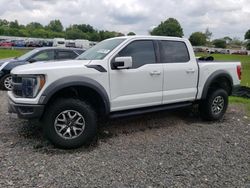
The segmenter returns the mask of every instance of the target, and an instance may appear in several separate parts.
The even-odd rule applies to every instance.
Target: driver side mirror
[[[132,67],[132,58],[131,56],[127,56],[125,57],[116,57],[114,62],[112,64],[115,69],[127,69]]]
[[[37,61],[36,59],[30,58],[32,59],[28,60],[30,63],[33,63]]]

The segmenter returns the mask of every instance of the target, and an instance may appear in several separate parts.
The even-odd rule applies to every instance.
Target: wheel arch
[[[103,103],[101,104],[103,108],[102,114],[103,112],[105,116],[109,114],[110,112],[110,104],[108,95],[106,91],[102,85],[96,81],[92,79],[86,77],[80,76],[69,76],[71,77],[66,77],[58,80],[53,83],[45,89],[41,96],[39,100],[39,104],[47,105],[48,104],[55,98],[62,93],[67,93],[68,95],[73,93],[77,94],[73,96],[77,96],[84,93],[82,92],[85,91],[90,95],[93,95],[90,97],[96,97],[96,101]]]
[[[201,99],[206,99],[208,93],[210,89],[214,86],[225,89],[228,93],[228,95],[231,95],[232,93],[233,84],[233,80],[230,74],[227,72],[223,70],[220,70],[216,71],[208,77],[207,81],[205,82],[204,87],[202,93]]]

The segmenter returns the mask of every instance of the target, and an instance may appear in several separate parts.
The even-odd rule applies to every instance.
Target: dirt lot
[[[38,124],[16,119],[10,119],[7,114],[7,108],[6,93],[0,93],[0,187],[125,187],[250,187],[250,119],[244,115],[244,110],[239,106],[230,106],[225,118],[219,122],[204,122],[196,115],[188,110],[183,110],[175,112],[164,112],[136,117],[110,121],[100,129],[97,140],[90,146],[68,151],[56,149],[43,138]]]

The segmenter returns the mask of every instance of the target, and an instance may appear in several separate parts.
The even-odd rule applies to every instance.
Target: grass
[[[243,104],[245,107],[247,111],[247,114],[250,118],[250,100],[246,98],[236,97],[233,96],[229,97],[229,103],[239,104]]]
[[[30,50],[24,50],[8,49],[0,49],[0,59],[8,58],[13,57],[18,57],[29,51]]]
[[[225,54],[224,54],[212,54],[211,57],[212,55],[215,59],[215,60],[232,61],[240,61],[242,65],[242,76],[241,85],[245,86],[250,87],[250,56],[244,55]],[[198,53],[195,55],[199,56],[203,56],[206,54],[202,53]]]

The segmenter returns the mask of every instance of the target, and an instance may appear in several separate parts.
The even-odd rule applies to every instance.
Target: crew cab
[[[63,61],[45,64],[37,63],[20,66],[12,70],[13,90],[8,92],[9,100],[9,113],[16,114],[21,118],[31,119],[33,118],[41,120],[45,135],[56,146],[62,148],[76,148],[90,141],[96,134],[99,120],[124,116],[133,115],[168,109],[179,108],[198,104],[201,116],[204,120],[218,120],[222,118],[228,106],[228,97],[240,83],[241,71],[241,62],[227,62],[201,61],[197,60],[190,42],[186,39],[182,38],[155,36],[125,36],[105,40],[92,47],[70,63]]]

